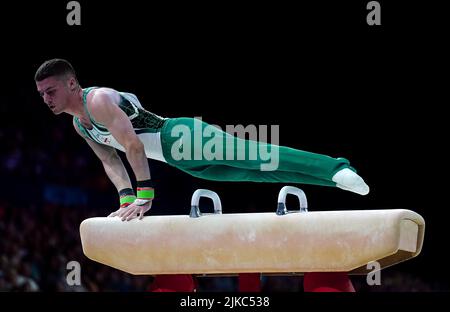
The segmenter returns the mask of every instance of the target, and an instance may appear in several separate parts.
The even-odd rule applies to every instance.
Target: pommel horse
[[[346,279],[348,274],[368,274],[368,263],[377,261],[382,269],[418,256],[422,248],[425,225],[424,219],[417,213],[404,209],[329,211],[309,211],[305,194],[301,189],[286,185],[279,192],[276,213],[254,213],[222,214],[222,206],[218,193],[203,189],[195,190],[191,200],[190,215],[147,216],[142,219],[123,222],[118,218],[95,217],[84,220],[80,226],[81,241],[84,254],[90,259],[134,275],[165,275],[182,274],[207,275],[247,273],[287,274],[300,273],[311,276],[318,276],[323,284],[304,288],[328,288],[323,278],[341,272]],[[198,205],[202,197],[210,198],[214,204],[214,213],[202,213]],[[295,195],[299,201],[299,210],[287,210],[286,199],[288,194]],[[348,285],[337,290],[352,291],[353,287],[348,279]]]

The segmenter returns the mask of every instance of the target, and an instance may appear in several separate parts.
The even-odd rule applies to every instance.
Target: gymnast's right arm
[[[120,157],[115,149],[109,146],[102,145],[87,138],[83,135],[74,120],[73,125],[75,129],[80,136],[84,138],[87,143],[92,149],[97,156],[101,161],[103,165],[105,171],[107,175],[111,181],[115,186],[118,192],[127,189],[132,190],[132,185],[127,171]],[[127,205],[121,205],[121,208],[109,216],[113,216],[119,215],[120,217],[120,212],[124,212]]]

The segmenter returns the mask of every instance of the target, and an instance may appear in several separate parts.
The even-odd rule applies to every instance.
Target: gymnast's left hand
[[[118,214],[114,215],[120,217],[122,221],[129,221],[138,217],[139,217],[139,220],[143,219],[145,212],[146,212],[151,209],[152,203],[152,199],[144,204],[141,204],[137,201],[136,201],[125,208],[123,208],[119,209]]]

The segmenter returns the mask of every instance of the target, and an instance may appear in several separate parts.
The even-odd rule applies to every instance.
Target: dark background
[[[38,96],[33,79],[37,67],[47,59],[58,57],[68,59],[76,69],[81,86],[106,86],[136,94],[148,110],[165,117],[201,116],[204,121],[224,127],[228,124],[280,125],[280,145],[349,159],[372,189],[367,197],[333,188],[300,185],[308,197],[310,210],[369,209],[405,208],[421,214],[427,222],[423,252],[416,258],[386,270],[390,274],[403,274],[420,285],[389,290],[450,290],[444,253],[446,247],[448,215],[446,204],[447,182],[442,181],[448,172],[444,147],[448,145],[446,116],[443,112],[448,87],[444,45],[448,37],[444,29],[443,8],[433,1],[421,4],[408,1],[381,2],[382,26],[367,26],[367,1],[307,1],[296,4],[224,3],[169,4],[165,7],[130,1],[118,3],[80,1],[82,26],[67,26],[65,1],[54,2],[4,5],[0,24],[2,35],[2,90],[0,94],[2,182],[1,204],[5,236],[10,224],[27,222],[23,218],[36,218],[28,234],[46,225],[48,235],[63,236],[69,231],[73,240],[66,247],[68,251],[79,248],[78,222],[90,216],[104,216],[117,208],[117,195],[91,150],[73,130],[70,115],[53,116]],[[212,182],[196,179],[151,159],[150,164],[158,195],[150,214],[189,214],[190,196],[198,188],[207,188],[219,193],[225,213],[274,211],[280,184]],[[54,232],[68,212],[75,214],[65,228]],[[62,186],[68,195],[55,196],[55,185]],[[41,242],[32,248],[37,253],[45,244]],[[52,282],[48,280],[42,289],[53,289]],[[9,259],[10,246],[1,252]],[[22,235],[16,224],[16,237]]]

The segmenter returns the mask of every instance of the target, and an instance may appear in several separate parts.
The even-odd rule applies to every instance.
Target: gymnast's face
[[[76,86],[76,81],[72,78],[51,76],[41,81],[36,81],[37,90],[43,99],[45,103],[55,115],[61,114],[67,108],[70,98],[73,94]]]

